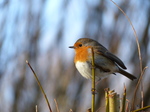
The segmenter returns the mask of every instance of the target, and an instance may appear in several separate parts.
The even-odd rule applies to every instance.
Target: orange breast
[[[74,60],[75,64],[77,61],[84,62],[88,60],[88,56],[90,55],[88,52],[88,48],[91,48],[89,47],[83,47],[75,49],[75,53],[76,53]]]

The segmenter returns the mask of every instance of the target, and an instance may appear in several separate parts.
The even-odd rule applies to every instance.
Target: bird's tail
[[[136,79],[136,77],[129,73],[125,71],[120,68],[119,67],[119,71],[118,72],[130,79],[132,80]]]

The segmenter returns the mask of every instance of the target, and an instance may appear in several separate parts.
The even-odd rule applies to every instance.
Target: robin
[[[95,71],[95,77],[98,79],[102,79],[110,75],[111,74],[119,73],[123,75],[132,80],[136,79],[136,77],[122,69],[127,69],[123,62],[116,56],[109,52],[106,48],[96,41],[92,39],[86,38],[80,38],[82,39],[78,39],[75,43],[74,46],[70,46],[69,48],[73,48],[75,51],[75,53],[74,62],[77,69],[83,77],[88,78],[86,79],[91,79],[92,77],[91,72],[92,74],[92,52],[91,48],[93,48],[94,55]]]

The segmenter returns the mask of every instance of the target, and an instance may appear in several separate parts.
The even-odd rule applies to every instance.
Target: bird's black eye
[[[79,47],[82,47],[82,44],[79,44]]]

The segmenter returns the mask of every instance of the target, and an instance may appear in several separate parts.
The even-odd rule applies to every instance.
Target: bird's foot
[[[96,82],[95,84],[97,85],[101,80],[101,78],[99,78]]]

